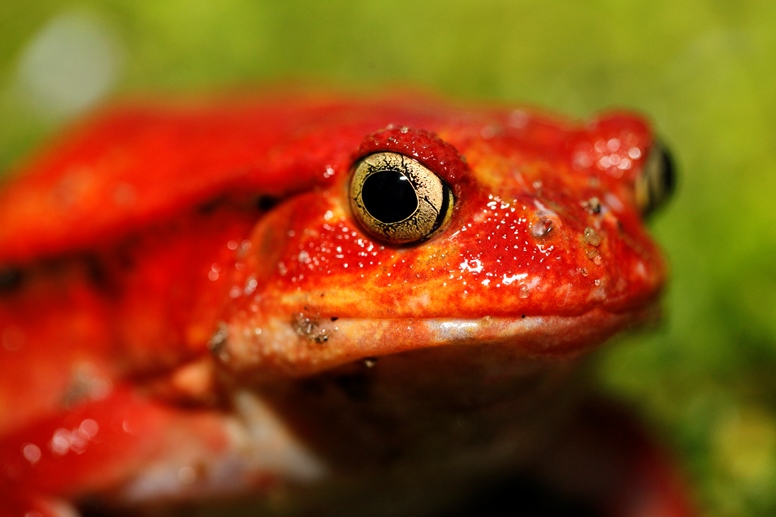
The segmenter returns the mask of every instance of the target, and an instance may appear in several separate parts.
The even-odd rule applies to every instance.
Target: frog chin
[[[623,329],[656,321],[659,317],[659,307],[653,306],[636,311],[614,313],[597,307],[582,314],[565,316],[529,315],[470,318],[327,318],[309,316],[301,312],[290,318],[277,317],[236,319],[223,326],[220,346],[211,347],[217,361],[229,371],[269,380],[309,376],[352,363],[362,362],[369,365],[384,357],[420,351],[455,349],[480,354],[486,349],[499,356],[524,359],[553,360],[573,358],[596,347]]]

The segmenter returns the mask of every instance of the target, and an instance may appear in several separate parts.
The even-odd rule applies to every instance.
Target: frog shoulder
[[[160,218],[247,189],[259,196],[281,197],[314,187],[344,165],[345,157],[361,136],[354,128],[350,141],[344,133],[332,141],[331,132],[339,113],[349,109],[346,103],[329,100],[304,100],[300,103],[247,100],[242,101],[162,103],[135,101],[104,109],[76,126],[9,175],[10,179],[0,190],[0,262],[18,262],[90,247],[106,237],[131,231]]]

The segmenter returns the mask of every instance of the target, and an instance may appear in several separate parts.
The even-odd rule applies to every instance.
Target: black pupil
[[[366,179],[362,188],[362,199],[365,207],[370,214],[378,220],[384,223],[392,223],[404,220],[414,213],[418,206],[417,194],[405,175],[395,170],[385,170],[373,174]]]

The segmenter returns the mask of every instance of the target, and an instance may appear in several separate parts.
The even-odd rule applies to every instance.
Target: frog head
[[[401,121],[367,132],[358,144],[340,153],[327,168],[328,184],[283,201],[257,224],[235,284],[246,286],[246,295],[234,304],[210,345],[216,356],[229,370],[303,376],[351,363],[422,350],[496,350],[496,356],[568,358],[595,347],[620,330],[654,320],[659,312],[657,302],[667,274],[663,257],[645,229],[644,219],[666,200],[674,184],[671,162],[642,118],[621,112],[604,114],[583,125],[521,110],[493,110],[483,114],[455,113],[437,117],[404,115]],[[253,295],[249,286],[263,286]]]

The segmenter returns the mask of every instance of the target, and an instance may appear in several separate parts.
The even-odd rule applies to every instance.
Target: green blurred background
[[[610,106],[627,106],[648,113],[674,152],[681,175],[677,199],[655,220],[654,229],[671,258],[673,278],[667,301],[668,319],[657,333],[631,338],[608,351],[601,364],[603,382],[645,415],[681,457],[705,513],[712,516],[776,515],[776,222],[776,1],[597,0],[552,2],[547,0],[458,2],[409,0],[343,1],[163,0],[151,2],[110,0],[71,2],[6,0],[0,4],[0,171],[91,105],[125,93],[206,90],[292,78],[359,89],[385,85],[411,85],[457,97],[537,105],[581,117]]]

